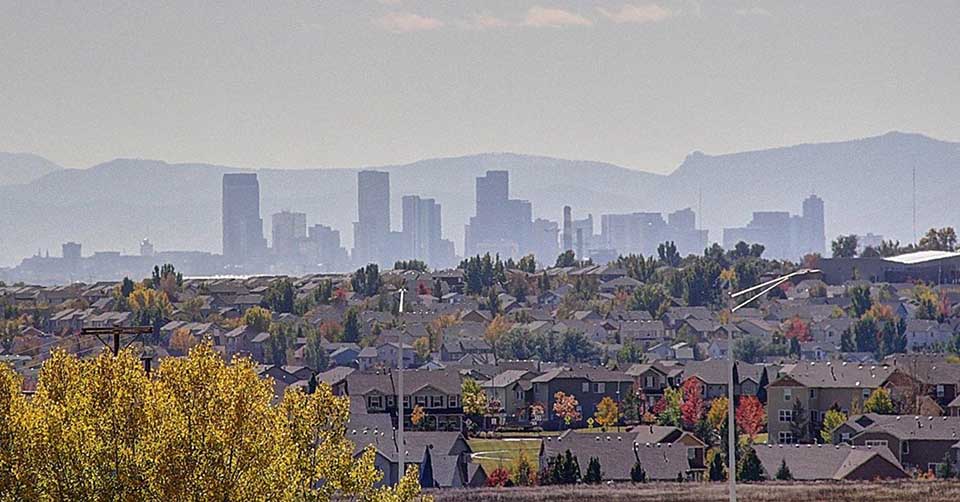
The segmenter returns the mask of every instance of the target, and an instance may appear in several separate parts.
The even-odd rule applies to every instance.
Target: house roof
[[[904,416],[882,415],[870,415],[869,417],[872,422],[862,428],[858,434],[877,432],[886,433],[901,440],[908,440],[949,441],[953,443],[960,440],[960,417],[936,416]],[[856,423],[857,417],[847,421]]]
[[[909,265],[951,258],[960,258],[960,253],[944,251],[918,251],[916,252],[903,254],[896,256],[884,258],[884,261],[901,264]]]
[[[876,388],[882,386],[896,370],[893,366],[846,363],[834,363],[800,362],[790,367],[784,367],[785,374],[770,384],[776,386],[783,381],[782,386],[788,386],[787,379],[791,380],[803,386],[821,388]]]
[[[528,370],[516,369],[514,370],[506,370],[496,375],[491,379],[481,384],[483,387],[490,388],[501,388],[512,384],[522,379],[522,378],[530,373]]]
[[[675,480],[680,476],[685,478],[687,473],[692,470],[700,471],[704,469],[690,466],[686,445],[671,443],[635,443],[631,434],[610,434],[598,435],[582,433],[571,433],[557,438],[546,438],[542,444],[541,462],[545,462],[569,449],[583,470],[588,465],[590,458],[594,457],[599,460],[605,479],[623,481],[630,480],[630,472],[638,456],[648,479],[653,480]]]
[[[783,462],[785,462],[795,480],[811,481],[816,480],[845,480],[858,468],[877,457],[900,473],[902,478],[907,476],[902,467],[887,447],[872,448],[842,445],[758,445],[754,448],[768,478],[773,478]]]
[[[579,366],[574,368],[559,368],[551,370],[531,380],[532,383],[546,383],[558,379],[584,379],[595,382],[633,382],[632,378],[625,373],[619,371],[615,371],[600,367]]]

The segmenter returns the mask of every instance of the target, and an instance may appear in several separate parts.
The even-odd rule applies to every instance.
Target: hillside
[[[25,153],[8,153],[0,152],[0,185],[11,185],[24,184],[36,180],[49,173],[64,169],[52,161],[36,155]]]
[[[410,164],[378,167],[391,172],[393,223],[395,230],[400,226],[400,198],[408,193],[437,198],[442,205],[444,233],[462,249],[463,227],[474,210],[474,178],[488,169],[510,169],[512,197],[531,199],[535,216],[559,221],[563,204],[572,204],[576,218],[593,212],[599,233],[599,214],[612,212],[671,211],[689,206],[696,209],[702,193],[703,220],[712,240],[719,240],[721,227],[744,225],[754,210],[787,210],[798,213],[803,197],[814,191],[825,200],[828,237],[847,232],[872,232],[903,240],[912,238],[911,179],[913,167],[917,167],[919,228],[960,224],[960,207],[951,203],[960,186],[960,145],[915,134],[891,133],[881,136],[834,143],[810,144],[723,155],[690,154],[672,174],[663,176],[602,163],[503,153],[425,160]],[[82,241],[85,253],[111,248],[134,252],[140,239],[148,236],[161,249],[220,250],[220,179],[223,173],[240,169],[206,164],[170,164],[153,160],[119,159],[82,170],[54,170],[23,186],[0,186],[0,213],[13,217],[0,218],[0,265],[11,265],[39,249],[49,249],[56,255],[63,240]],[[351,223],[356,217],[356,169],[259,170],[265,231],[269,237],[269,215],[284,208],[308,213],[308,224],[325,223],[341,230],[344,243],[352,243]]]

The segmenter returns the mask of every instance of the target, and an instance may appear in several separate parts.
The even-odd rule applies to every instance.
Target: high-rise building
[[[666,222],[661,213],[649,212],[641,212],[625,214],[607,214],[601,216],[601,242],[606,249],[615,250],[620,254],[637,253],[648,255],[656,255],[659,244],[669,241],[674,242],[680,255],[701,253],[706,246],[707,238],[707,230],[697,230],[695,225],[696,215],[690,208],[668,214]]]
[[[259,183],[256,174],[246,173],[229,173],[223,175],[222,196],[222,209],[223,255],[228,263],[237,265],[262,256],[266,249],[266,241],[263,236],[263,224],[260,214],[260,202]]]
[[[327,272],[341,271],[345,269],[348,259],[346,250],[341,245],[341,239],[339,231],[325,225],[318,224],[310,227],[307,241],[308,247],[311,251],[307,256],[315,258],[317,264],[322,271]]]
[[[562,236],[562,251],[565,251],[573,249],[573,240],[572,217],[572,210],[571,206],[567,205],[563,207]]]
[[[63,244],[62,245],[62,257],[66,260],[79,260],[82,256],[82,245],[78,243],[74,242],[68,242]]]
[[[272,243],[274,254],[280,257],[294,257],[300,254],[300,243],[307,238],[306,213],[292,212],[284,210],[284,211],[272,215],[271,222]]]
[[[825,253],[824,215],[823,202],[819,197],[812,195],[803,202],[803,211],[801,215],[792,215],[783,211],[766,211],[754,212],[752,220],[744,227],[723,229],[723,246],[730,250],[739,242],[762,244],[765,248],[764,257],[774,259],[782,259],[798,261],[805,255],[811,253]]]
[[[390,230],[390,191],[389,172],[369,171],[358,172],[358,220],[354,225],[354,245],[353,258],[355,263],[362,264],[371,262],[386,265],[389,259],[388,246]]]
[[[469,255],[487,253],[498,254],[503,258],[511,257],[516,259],[525,254],[536,251],[532,243],[532,206],[527,200],[509,199],[509,175],[507,171],[487,171],[486,175],[476,179],[476,213],[465,228],[465,253]],[[548,257],[537,256],[542,260]]]
[[[550,257],[556,257],[560,252],[558,245],[558,238],[559,230],[558,225],[555,221],[539,218],[532,223],[532,251],[535,256],[539,257],[545,263],[549,263]]]

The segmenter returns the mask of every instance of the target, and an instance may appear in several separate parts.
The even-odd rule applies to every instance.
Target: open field
[[[529,461],[536,464],[541,442],[539,438],[509,438],[507,439],[470,439],[469,443],[474,453],[473,461],[481,464],[488,473],[502,465],[509,470],[521,451],[525,452]]]
[[[431,492],[437,502],[478,502],[485,501],[512,502],[568,501],[573,502],[622,502],[649,501],[694,502],[727,500],[727,485],[722,483],[653,483],[640,485],[615,485],[560,487],[540,487],[435,491]],[[849,483],[763,483],[738,486],[738,500],[749,502],[811,502],[824,501],[857,502],[875,501],[880,502],[910,501],[919,502],[957,500],[960,495],[960,482],[926,481],[904,481],[899,482]]]

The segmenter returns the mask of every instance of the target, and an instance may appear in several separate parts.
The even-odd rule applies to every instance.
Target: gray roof
[[[785,461],[794,479],[806,481],[819,480],[844,480],[859,467],[879,456],[905,477],[906,475],[899,463],[893,456],[887,447],[869,448],[845,445],[756,445],[755,450],[768,479],[773,478],[780,467],[781,463]]]
[[[827,388],[876,388],[882,386],[895,370],[893,366],[845,363],[831,363],[801,362],[796,364],[791,368],[784,367],[786,373],[770,385],[774,386],[788,378],[793,380],[806,387]]]
[[[949,441],[953,443],[960,440],[960,417],[937,416],[911,416],[871,415],[866,416],[872,424],[862,420],[858,422],[862,417],[854,417],[846,423],[866,424],[859,433],[878,432],[886,433],[901,440],[910,440]]]
[[[557,438],[546,438],[542,444],[541,468],[546,466],[546,462],[569,449],[577,459],[582,472],[585,472],[591,458],[596,457],[600,463],[604,479],[618,481],[630,481],[630,472],[636,461],[633,434],[610,434],[598,435],[582,433],[569,433]],[[677,480],[678,474],[685,477],[690,470],[700,471],[704,469],[691,466],[687,456],[687,446],[677,443],[637,443],[636,455],[640,457],[641,464],[649,480]]]

